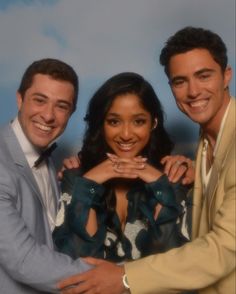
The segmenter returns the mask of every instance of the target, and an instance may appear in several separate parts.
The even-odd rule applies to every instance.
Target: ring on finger
[[[113,165],[114,168],[119,168],[120,166],[120,162],[115,162]]]
[[[183,167],[184,166],[188,169],[190,167],[188,163],[186,162],[182,162]]]

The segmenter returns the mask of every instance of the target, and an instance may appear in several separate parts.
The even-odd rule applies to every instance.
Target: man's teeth
[[[192,102],[190,104],[191,107],[203,107],[207,105],[208,101],[206,100],[200,100]]]
[[[53,128],[48,126],[47,126],[37,123],[36,122],[36,126],[40,129],[44,131],[49,131]]]

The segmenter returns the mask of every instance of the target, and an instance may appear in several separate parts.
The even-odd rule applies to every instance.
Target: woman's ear
[[[155,117],[152,129],[153,130],[157,127],[158,123],[157,117],[156,119]]]

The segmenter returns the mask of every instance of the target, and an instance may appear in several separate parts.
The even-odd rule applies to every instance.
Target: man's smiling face
[[[231,69],[227,67],[224,73],[220,66],[213,58],[209,51],[205,49],[194,49],[184,53],[175,55],[170,59],[169,68],[169,74],[171,88],[176,100],[177,105],[182,112],[183,112],[193,120],[203,126],[214,125],[216,126],[220,123],[229,99],[227,92],[227,88],[231,78]]]
[[[33,79],[31,87],[26,90],[24,97],[22,97],[20,93],[17,93],[17,102],[19,113],[18,115],[19,121],[24,132],[29,141],[37,148],[44,149],[63,132],[67,124],[69,118],[73,110],[74,89],[72,84],[66,81],[56,80],[48,75],[36,74]]]

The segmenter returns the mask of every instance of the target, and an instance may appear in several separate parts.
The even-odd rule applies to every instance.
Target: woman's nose
[[[129,141],[132,137],[133,131],[132,133],[132,128],[130,126],[126,125],[127,126],[123,126],[120,132],[120,138],[127,141],[128,139]]]

